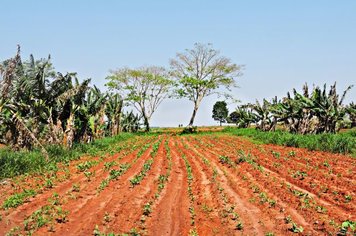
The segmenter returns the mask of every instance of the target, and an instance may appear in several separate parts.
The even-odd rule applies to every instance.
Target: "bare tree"
[[[211,44],[206,45],[198,43],[196,43],[193,49],[188,49],[183,53],[177,53],[176,58],[171,60],[170,63],[172,71],[172,75],[177,79],[177,84],[178,88],[177,92],[180,97],[186,97],[194,103],[194,109],[188,126],[192,126],[199,107],[203,98],[213,94],[219,93],[218,88],[222,87],[228,90],[236,86],[235,79],[241,75],[242,66],[231,63],[231,60],[225,57],[220,56],[220,52],[212,48]],[[225,92],[224,95],[228,95]]]
[[[169,78],[167,71],[164,68],[152,66],[153,67],[144,67],[137,69],[124,68],[112,72],[112,75],[107,78],[110,81],[106,84],[110,89],[115,90],[120,93],[124,99],[134,106],[143,118],[146,131],[150,130],[149,122],[153,114],[164,99],[168,97],[171,88],[172,82]]]

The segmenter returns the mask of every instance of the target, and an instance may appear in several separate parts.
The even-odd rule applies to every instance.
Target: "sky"
[[[233,96],[245,103],[277,96],[281,98],[294,88],[300,91],[304,83],[319,85],[337,83],[338,92],[342,92],[350,84],[356,85],[356,0],[297,0],[258,0],[174,0],[110,0],[59,0],[55,1],[35,0],[1,0],[0,29],[0,62],[16,54],[16,45],[20,43],[23,59],[28,58],[31,53],[37,58],[46,58],[50,53],[55,69],[63,73],[76,71],[81,79],[92,78],[92,82],[105,90],[105,77],[109,75],[109,71],[126,66],[135,67],[155,65],[169,68],[169,59],[174,58],[177,53],[194,47],[194,43],[211,43],[222,55],[231,59],[234,63],[245,66],[242,76],[236,80],[239,87],[232,91]],[[187,125],[193,109],[193,103],[186,99],[164,101],[152,117],[151,126],[177,126],[181,124]],[[196,125],[217,125],[216,121],[211,118],[213,105],[219,98],[212,96],[204,99],[195,120]],[[346,103],[356,100],[356,86],[346,95]],[[229,104],[230,113],[240,104]]]

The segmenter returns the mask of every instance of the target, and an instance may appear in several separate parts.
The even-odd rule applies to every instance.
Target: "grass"
[[[67,149],[59,145],[47,146],[46,149],[49,154],[49,162],[46,161],[45,157],[41,154],[40,150],[24,151],[13,151],[9,148],[4,148],[0,149],[0,179],[9,178],[28,173],[40,173],[50,171],[51,166],[56,163],[61,162],[66,162],[78,159],[85,154],[95,156],[100,154],[100,152],[106,153],[114,144],[128,139],[134,136],[132,135],[134,134],[124,133],[117,136],[101,139],[89,144],[77,144],[71,149]]]
[[[355,157],[356,155],[356,130],[354,129],[346,132],[334,134],[306,134],[308,135],[293,134],[283,131],[279,130],[272,132],[265,132],[257,130],[253,128],[240,129],[236,128],[228,127],[224,129],[224,132],[230,133],[234,135],[240,136],[244,136],[249,137],[256,141],[263,143],[269,143],[291,147],[295,147],[306,148],[309,150],[316,150],[329,152],[336,153],[346,154],[350,154]]]

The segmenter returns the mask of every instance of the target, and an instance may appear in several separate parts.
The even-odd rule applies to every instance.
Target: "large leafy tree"
[[[111,75],[107,77],[108,82],[107,85],[110,89],[121,94],[122,97],[130,104],[134,106],[141,115],[143,119],[146,131],[150,131],[150,119],[163,100],[168,97],[172,86],[172,83],[167,72],[164,68],[152,66],[153,67],[144,67],[136,69],[125,68],[113,71]]]
[[[225,123],[228,116],[228,112],[227,103],[224,101],[218,101],[214,104],[212,112],[213,113],[212,116],[213,119],[220,122],[220,126],[223,124],[221,123]]]
[[[213,49],[210,44],[207,45],[196,43],[193,49],[188,49],[182,53],[177,53],[175,59],[171,59],[170,63],[172,71],[172,75],[177,79],[177,85],[178,87],[177,92],[180,97],[185,97],[194,103],[193,112],[189,122],[189,126],[193,125],[196,114],[203,99],[204,98],[215,93],[222,93],[218,88],[224,88],[228,90],[236,85],[235,81],[237,77],[241,75],[242,67],[231,62],[230,59],[220,55],[219,51]],[[226,92],[224,95],[228,95]]]

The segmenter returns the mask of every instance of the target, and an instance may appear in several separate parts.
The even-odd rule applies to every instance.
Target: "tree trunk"
[[[150,131],[149,118],[145,116],[143,117],[144,119],[145,131],[148,132]]]
[[[194,108],[190,121],[188,126],[193,126],[194,121],[197,111],[199,107],[197,103],[198,102],[195,102],[194,107]]]

